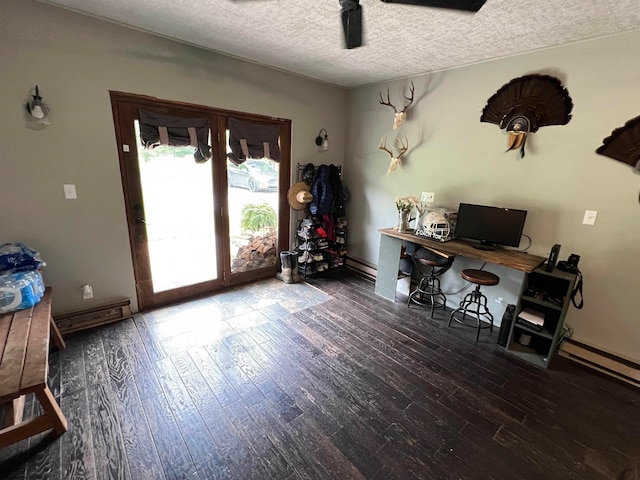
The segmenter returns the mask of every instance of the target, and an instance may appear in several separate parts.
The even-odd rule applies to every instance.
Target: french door
[[[197,296],[236,284],[274,275],[278,268],[278,252],[288,248],[289,228],[289,210],[285,198],[290,174],[290,121],[270,118],[112,91],[111,96],[139,309],[143,310]],[[211,159],[194,158],[194,147],[167,144],[145,149],[141,137],[140,110],[170,117],[208,119],[209,129],[207,143],[211,148]],[[227,122],[230,116],[258,123],[280,123],[281,162],[277,163],[267,159],[250,159],[239,167],[227,160],[228,144]],[[238,170],[242,170],[246,178],[239,179]]]

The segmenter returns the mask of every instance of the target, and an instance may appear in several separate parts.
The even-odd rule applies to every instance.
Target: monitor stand
[[[483,241],[479,243],[473,244],[472,247],[479,250],[486,251],[492,251],[496,249],[496,245],[494,243]]]

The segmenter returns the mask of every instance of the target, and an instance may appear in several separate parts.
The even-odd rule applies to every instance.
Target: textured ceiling
[[[340,86],[352,87],[416,75],[622,32],[640,29],[640,5],[638,0],[538,0],[525,2],[510,0],[490,0],[475,14],[450,10],[384,3],[378,0],[360,0],[364,14],[365,46],[351,50],[343,49],[339,0],[48,0],[44,2],[158,34],[229,55]]]

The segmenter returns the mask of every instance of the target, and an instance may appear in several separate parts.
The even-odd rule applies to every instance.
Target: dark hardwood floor
[[[640,391],[613,382],[557,356],[549,371],[538,370],[506,355],[495,343],[497,336],[483,331],[479,344],[474,343],[475,331],[458,325],[448,329],[442,312],[432,321],[424,308],[389,302],[373,294],[373,283],[342,269],[308,279],[310,284],[287,285],[273,279],[228,291],[208,298],[139,315],[132,319],[67,337],[67,349],[51,354],[51,387],[69,421],[69,432],[56,439],[43,435],[0,450],[0,479],[287,479],[429,479],[594,479],[640,480]],[[38,403],[27,397],[26,415],[33,413]]]

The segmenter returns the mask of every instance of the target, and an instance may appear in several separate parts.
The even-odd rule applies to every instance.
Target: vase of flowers
[[[409,225],[412,220],[410,216],[413,208],[417,206],[418,202],[416,198],[412,196],[406,197],[395,197],[395,202],[398,213],[398,220],[397,231],[401,233],[405,233],[410,231]]]

